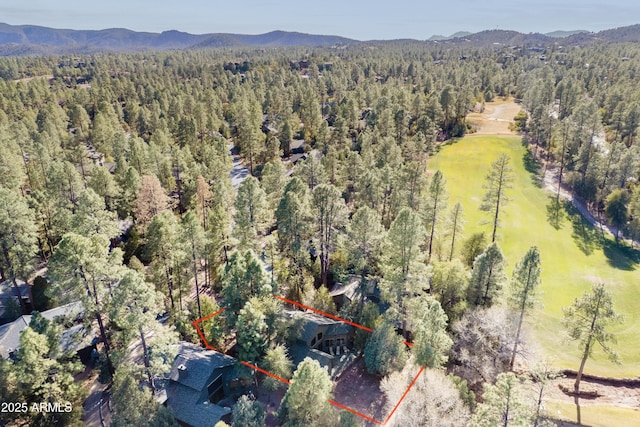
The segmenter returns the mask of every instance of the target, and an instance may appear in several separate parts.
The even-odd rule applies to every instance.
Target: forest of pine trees
[[[534,302],[542,255],[534,246],[522,260],[510,259],[508,270],[498,234],[511,187],[509,157],[498,159],[489,172],[486,194],[477,195],[492,225],[485,235],[464,235],[465,211],[477,208],[448,199],[443,172],[429,169],[429,160],[443,142],[474,131],[465,116],[497,97],[515,97],[528,113],[520,127],[534,158],[557,171],[557,178],[598,217],[616,227],[616,238],[640,239],[640,146],[637,129],[640,124],[640,49],[632,44],[600,45],[548,53],[548,63],[522,49],[508,55],[499,48],[475,48],[408,43],[396,45],[356,45],[343,50],[316,48],[201,50],[90,55],[77,64],[68,57],[0,58],[0,86],[0,275],[12,291],[25,282],[30,296],[5,311],[4,321],[80,300],[86,322],[95,324],[101,343],[95,364],[104,381],[113,381],[114,424],[136,422],[123,408],[132,404],[151,425],[172,423],[171,415],[152,401],[172,364],[177,340],[201,343],[191,322],[226,306],[225,314],[202,323],[208,341],[223,349],[236,338],[242,360],[262,361],[292,382],[278,416],[292,426],[304,416],[292,405],[303,398],[294,382],[300,377],[316,378],[320,390],[330,397],[330,386],[310,362],[296,371],[287,360],[288,327],[283,301],[272,299],[274,293],[373,328],[372,337],[358,335],[368,371],[381,377],[395,374],[398,384],[410,378],[405,361],[430,368],[457,409],[456,422],[490,425],[481,416],[500,417],[498,403],[514,387],[514,359],[522,351],[521,324]],[[38,401],[54,388],[75,403],[73,412],[54,420],[31,414],[11,414],[10,420],[43,425],[79,423],[83,392],[68,378],[81,370],[73,356],[55,351],[57,327],[32,322],[14,359],[0,361],[0,401]],[[376,283],[381,305],[359,299],[338,309],[328,292],[334,284],[359,276],[363,295],[369,282]],[[339,420],[337,412],[316,404],[311,419]],[[245,399],[236,412],[264,420],[264,414]],[[142,364],[134,364],[126,357],[133,342],[142,342]],[[513,414],[529,421],[531,415],[514,396],[519,406]],[[399,394],[388,378],[381,387],[391,397]],[[477,409],[473,392],[486,394]],[[401,412],[397,422],[412,419],[410,412]],[[228,63],[246,63],[242,72]],[[46,278],[45,293],[35,284]],[[303,58],[309,67],[292,66]],[[457,376],[441,376],[440,367]],[[408,353],[404,339],[415,342]],[[34,368],[34,357],[46,361]]]

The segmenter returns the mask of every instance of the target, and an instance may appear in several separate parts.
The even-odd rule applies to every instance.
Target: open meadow
[[[555,197],[540,187],[535,174],[535,164],[531,159],[519,136],[494,136],[476,135],[467,137],[442,147],[430,162],[429,169],[433,171],[440,169],[446,178],[450,204],[460,201],[465,209],[465,237],[480,231],[490,232],[487,214],[479,210],[487,169],[501,153],[509,154],[516,177],[508,196],[512,199],[501,212],[501,224],[498,240],[507,260],[506,270],[510,277],[516,263],[530,246],[537,245],[541,252],[543,266],[540,305],[532,311],[527,320],[530,335],[529,344],[534,351],[539,345],[543,356],[549,359],[555,367],[577,369],[579,364],[577,344],[566,340],[562,325],[562,307],[568,306],[595,282],[604,282],[613,295],[615,310],[624,316],[624,324],[611,328],[619,342],[614,346],[621,358],[621,364],[617,365],[609,361],[599,348],[594,349],[594,357],[587,362],[586,373],[612,377],[636,377],[640,375],[640,314],[637,309],[640,298],[640,255],[638,251],[616,244],[612,238],[603,238],[600,230],[590,225],[568,202],[563,204],[557,217],[553,209]]]

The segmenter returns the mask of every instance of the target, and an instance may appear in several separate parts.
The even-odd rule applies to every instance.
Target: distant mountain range
[[[297,32],[275,31],[263,34],[249,35],[222,33],[214,33],[197,35],[173,30],[160,33],[140,32],[120,28],[97,30],[81,30],[59,29],[30,25],[21,25],[17,26],[0,23],[0,56],[87,53],[110,51],[128,51],[233,47],[252,46],[272,47],[295,46],[327,46],[336,45],[343,46],[363,42],[339,36],[309,34]],[[640,24],[592,33],[583,30],[565,31],[555,31],[547,34],[533,33],[526,34],[508,30],[489,30],[476,33],[458,32],[449,36],[434,35],[426,41],[430,43],[444,43],[481,45],[493,45],[500,44],[511,45],[530,44],[545,45],[556,43],[567,45],[588,43],[595,40],[607,42],[640,42]],[[424,41],[402,39],[395,42],[424,42]]]
[[[217,33],[197,35],[173,30],[160,33],[140,32],[119,28],[99,30],[81,30],[55,29],[46,27],[27,25],[14,26],[0,22],[0,55],[14,55],[56,53],[107,51],[161,50],[212,47],[260,46],[266,47],[340,45],[355,43],[359,41],[337,36],[308,34],[296,32],[275,31],[257,35],[248,35]]]

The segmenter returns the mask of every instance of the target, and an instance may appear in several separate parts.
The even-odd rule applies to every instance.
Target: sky
[[[435,34],[449,35],[458,31],[476,32],[495,28],[525,32],[548,32],[558,30],[584,30],[595,31],[640,23],[640,3],[636,0],[613,0],[609,1],[571,0],[541,1],[524,3],[513,0],[441,0],[437,1],[377,0],[225,0],[0,0],[0,22],[16,25],[27,24],[58,28],[83,29],[126,28],[137,31],[159,32],[172,29],[198,34],[224,32],[228,33],[257,34],[277,30],[336,35],[362,40],[407,38],[426,39]]]

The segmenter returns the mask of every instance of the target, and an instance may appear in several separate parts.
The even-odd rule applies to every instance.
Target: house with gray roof
[[[307,357],[317,360],[322,366],[326,367],[332,377],[339,375],[356,356],[351,350],[354,334],[354,329],[351,325],[311,312],[287,311],[286,315],[294,320],[294,324],[299,331],[295,342],[290,345],[290,353],[292,360],[296,365]]]
[[[200,427],[211,427],[231,412],[229,397],[234,384],[237,380],[234,373],[234,367],[236,359],[215,351],[207,350],[195,345],[183,342],[181,348],[173,363],[166,389],[166,405],[172,412],[177,421],[183,426]]]
[[[64,329],[60,338],[60,348],[65,352],[78,352],[91,346],[93,336],[92,331],[80,323],[84,310],[80,302],[75,302],[39,313],[46,319],[52,322],[67,319],[74,325]],[[29,325],[33,316],[31,315],[22,315],[17,319],[0,327],[0,356],[3,358],[9,358],[20,346],[20,335]]]

